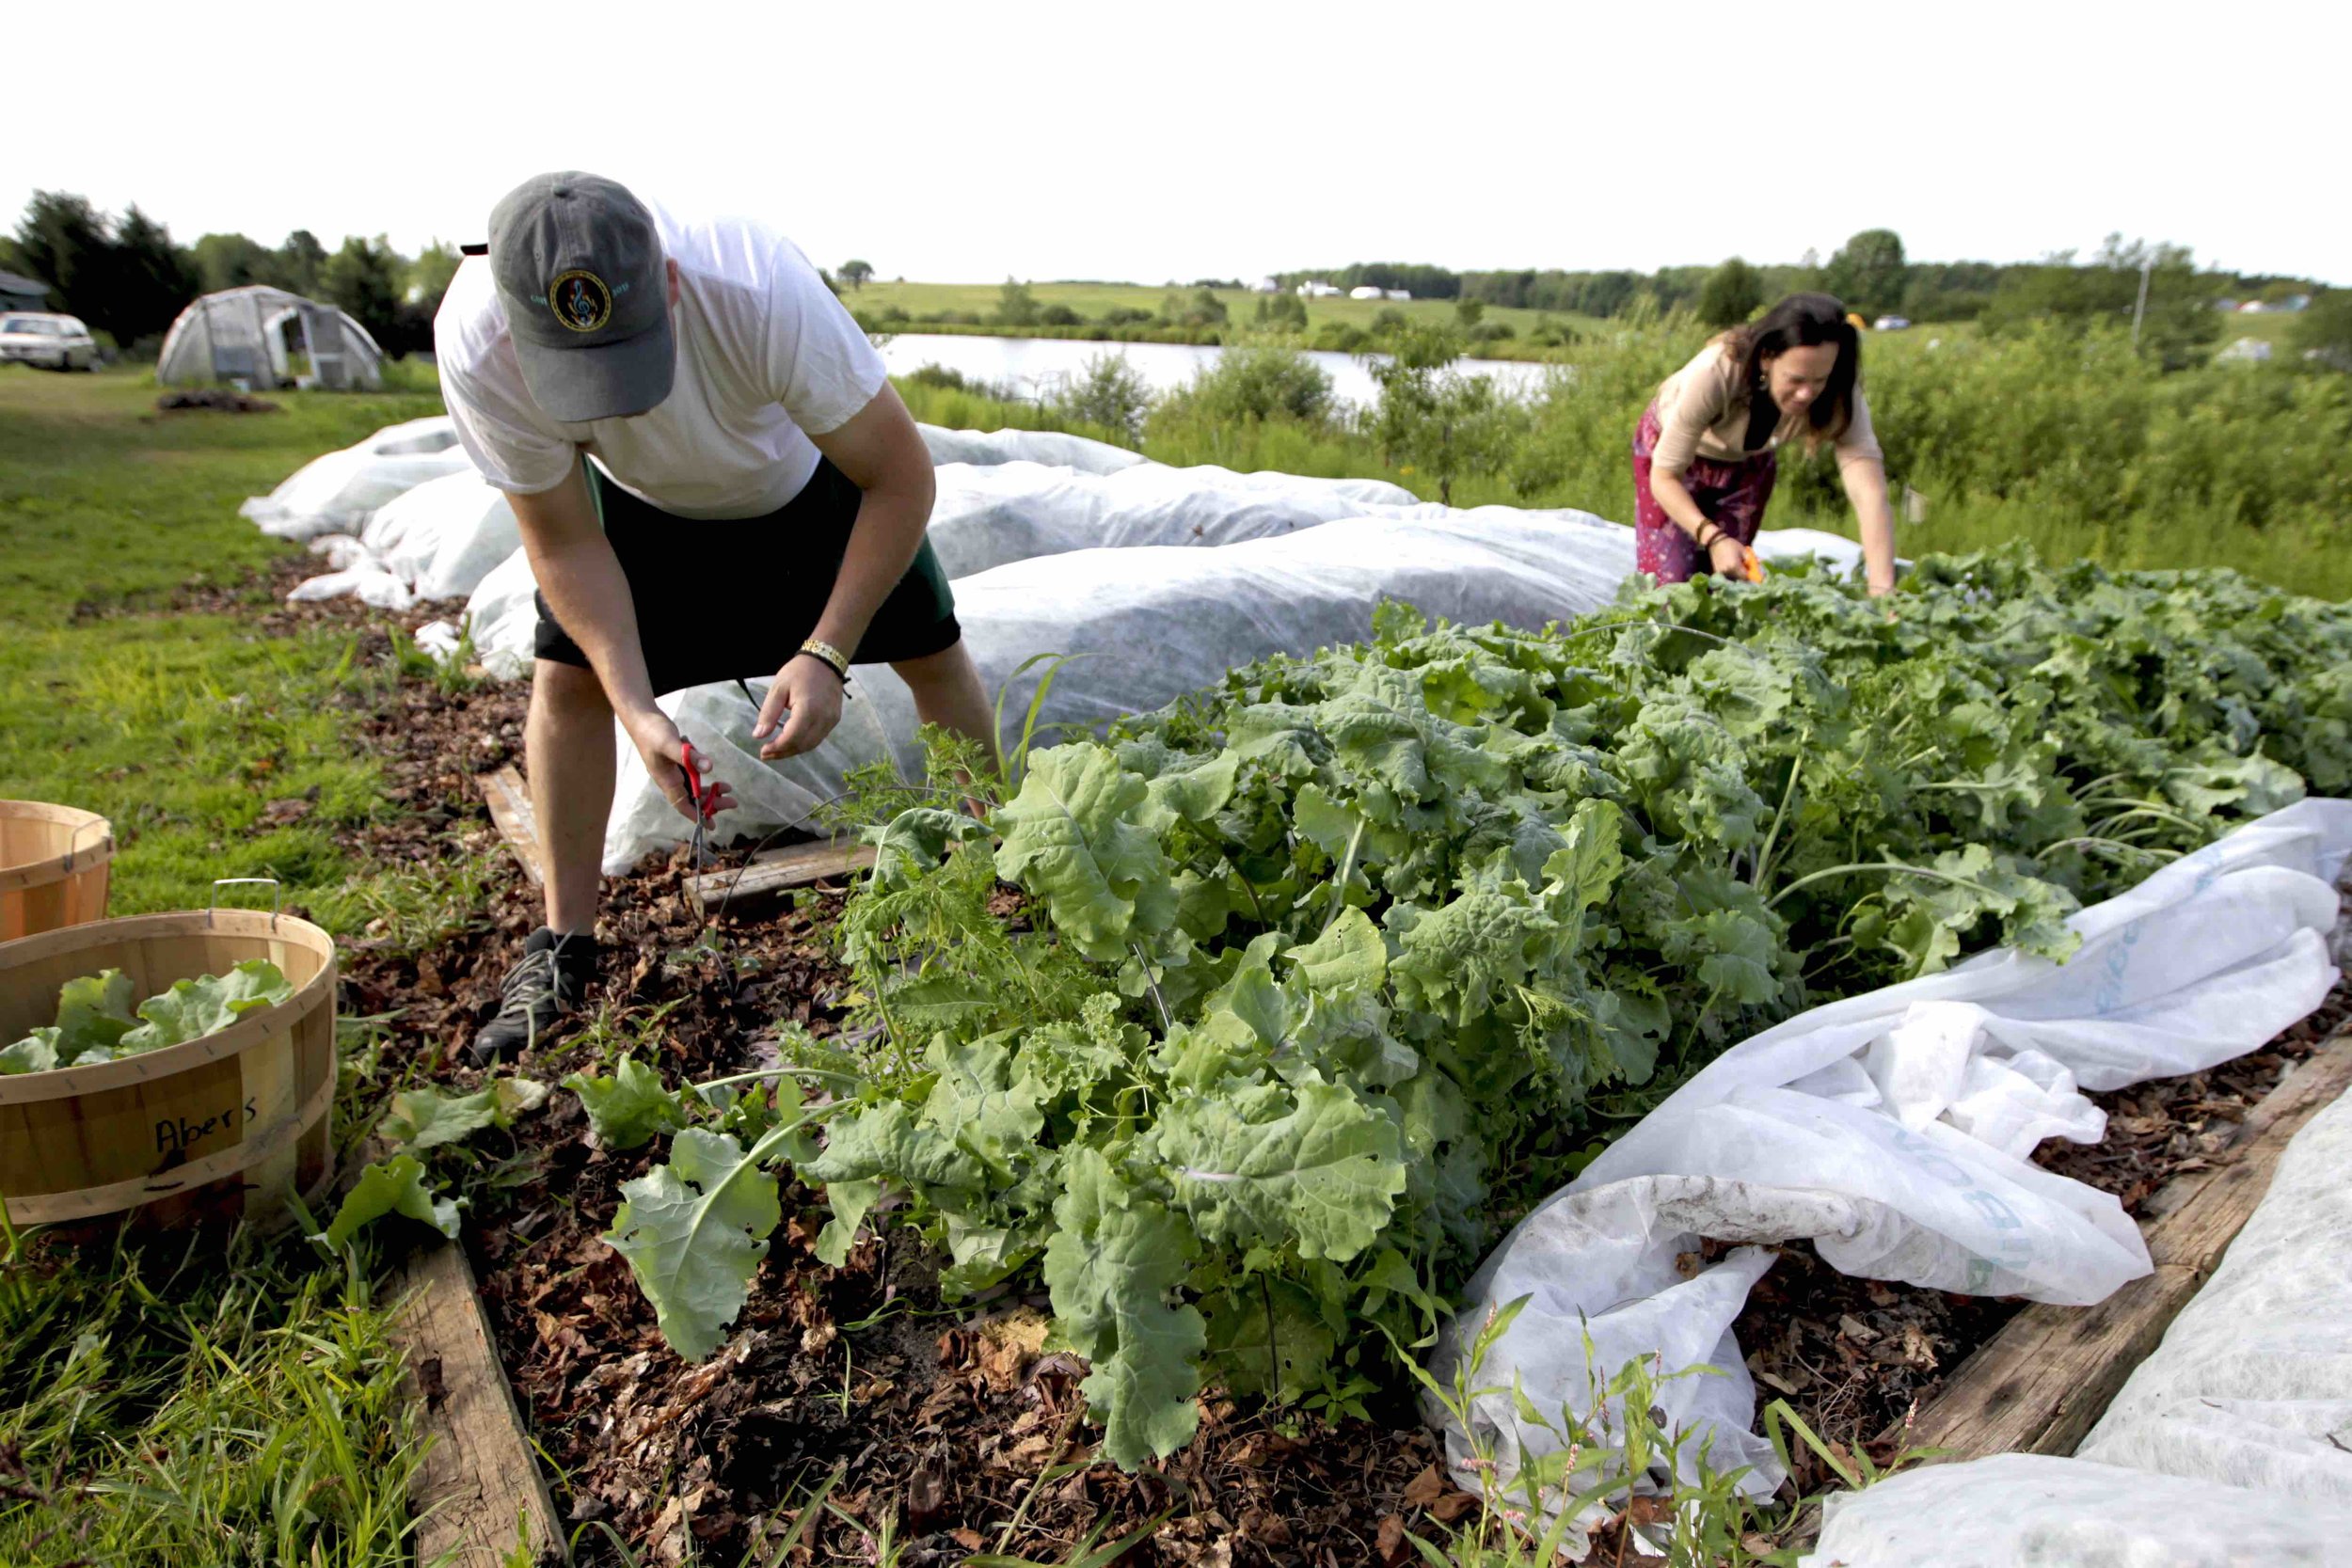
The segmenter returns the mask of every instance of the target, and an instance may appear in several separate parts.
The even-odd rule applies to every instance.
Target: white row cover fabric
[[[372,513],[356,536],[330,533],[312,540],[311,550],[326,557],[334,570],[298,585],[289,598],[321,598],[352,594],[383,608],[405,609],[412,602],[466,599],[491,571],[520,549],[519,527],[506,497],[468,467],[421,483]]]
[[[533,640],[537,618],[534,597],[537,589],[526,553],[520,547],[485,577],[469,600],[462,619],[473,641],[475,658],[490,676],[502,680],[519,679],[530,672],[533,658]],[[428,643],[426,627],[418,632],[418,644],[441,658],[457,646],[457,628],[450,627],[446,644]]]
[[[2275,1497],[2352,1510],[2352,1098],[2325,1109],[2290,1142],[2263,1200],[2211,1278],[2170,1325],[2158,1348],[2133,1374],[2077,1451],[2078,1457],[2177,1477],[2191,1477],[2254,1488]]]
[[[1667,1370],[1710,1363],[1724,1373],[1667,1383],[1659,1402],[1693,1447],[1711,1433],[1715,1465],[1753,1465],[1746,1486],[1760,1496],[1782,1479],[1767,1444],[1751,1433],[1755,1395],[1730,1326],[1771,1256],[1751,1244],[1688,1278],[1677,1265],[1701,1240],[1774,1244],[1807,1238],[1842,1273],[1949,1291],[2089,1306],[2152,1268],[2140,1233],[2114,1197],[2030,1164],[2025,1156],[2046,1135],[2095,1142],[2105,1118],[2080,1093],[2200,1070],[2254,1049],[2319,1005],[2338,978],[2329,945],[2339,917],[2335,882],[2352,847],[2352,801],[2311,799],[2265,817],[2160,870],[2128,893],[2070,917],[2084,944],[2065,965],[2001,949],[1941,974],[1814,1009],[1739,1044],[1706,1068],[1514,1228],[1472,1278],[1457,1323],[1472,1334],[1491,1308],[1532,1298],[1479,1370],[1477,1383],[1505,1391],[1475,1402],[1468,1433],[1436,1412],[1457,1479],[1475,1488],[1479,1449],[1493,1453],[1502,1490],[1523,1459],[1559,1445],[1515,1416],[1515,1385],[1545,1413],[1586,1405],[1589,1377],[1657,1354]],[[1450,1384],[1462,1341],[1450,1338],[1436,1359],[1438,1381]]]
[[[1831,1498],[1814,1564],[1899,1562],[1916,1568],[2002,1568],[2024,1562],[2079,1568],[2161,1563],[2170,1568],[2234,1568],[2237,1564],[2341,1563],[2352,1560],[2352,1098],[2325,1108],[2288,1146],[2261,1203],[2212,1277],[2170,1326],[2158,1349],[2137,1368],[2074,1457],[2006,1455],[1907,1473],[1867,1491]]]
[[[465,599],[493,569],[521,547],[519,527],[506,497],[469,468],[424,483],[377,510],[360,531],[359,541],[395,575],[412,583],[419,598],[428,600]]]
[[[279,484],[267,498],[249,498],[238,510],[266,533],[304,542],[330,532],[354,533],[376,509],[426,481],[470,467],[457,443],[453,425],[446,416],[436,416],[385,428],[358,445],[316,458]]]
[[[289,602],[354,597],[372,607],[396,612],[407,610],[418,597],[410,584],[362,553],[354,564],[305,579],[287,593]],[[340,540],[348,536],[329,536]]]
[[[1345,518],[1377,514],[1442,516],[1444,508],[1421,503],[1408,490],[1376,480],[1328,480],[1265,472],[1240,473],[1216,466],[1172,467],[1152,463],[1099,474],[1021,460],[985,467],[953,463],[940,467],[928,536],[948,578],[959,579],[1013,561],[1098,547],[1226,545]]]
[[[1084,473],[1107,474],[1150,462],[1140,452],[1065,433],[1007,429],[986,432],[917,424],[934,465],[957,463],[986,466],[1015,462],[1028,462],[1072,468]]]
[[[2067,1457],[2013,1453],[1906,1471],[1858,1493],[1833,1497],[1826,1505],[1824,1532],[1804,1568],[2320,1568],[2352,1564],[2352,1510],[2307,1503],[2199,1479],[2173,1478]]]
[[[1032,553],[1031,531],[1065,541],[1051,547],[1066,550],[1098,543],[1178,542],[1174,521],[1200,521],[1221,541],[1323,520],[1348,509],[1343,498],[1379,503],[1413,501],[1409,493],[1379,482],[1296,479],[1284,475],[1236,475],[1223,468],[1170,469],[1119,448],[1055,432],[964,432],[920,426],[935,462],[959,465],[942,477],[942,501],[933,525],[950,524],[944,538],[962,541],[951,577]],[[299,598],[354,595],[383,608],[405,609],[409,601],[464,597],[519,545],[509,507],[466,461],[450,418],[438,416],[388,427],[351,448],[314,459],[265,498],[250,498],[239,511],[268,533],[300,541],[345,533],[358,538],[382,559],[373,564],[344,551],[332,573],[301,584]],[[1196,504],[1187,517],[1184,499],[1192,490],[1311,492],[1319,502],[1271,506],[1263,515],[1219,522],[1222,513]],[[1200,476],[1196,484],[1144,485],[1101,497],[1083,489],[1082,479],[1135,467]],[[1104,515],[1123,510],[1136,513],[1120,537],[1105,537]],[[403,559],[393,559],[386,529],[413,537]],[[1010,497],[1036,495],[1037,509],[1019,513]],[[410,598],[400,603],[386,577],[406,583]],[[989,479],[996,465],[1009,466],[1019,477]],[[1059,498],[1052,494],[1056,481],[1081,486]]]
[[[1229,669],[1278,653],[1299,655],[1368,637],[1374,609],[1389,597],[1454,620],[1534,627],[1605,605],[1632,568],[1632,531],[1583,514],[1489,507],[1426,517],[1361,517],[1209,549],[1176,546],[1090,549],[1011,562],[954,582],[958,615],[984,688],[1010,715],[1023,715],[1046,669],[1021,669],[1037,655],[1067,655],[1040,715],[1041,725],[1092,729],[1126,713],[1148,711],[1222,678]],[[848,772],[885,753],[910,777],[922,767],[911,692],[886,667],[859,667],[840,725],[821,747],[778,766],[760,761],[749,735],[754,710],[733,684],[691,689],[661,701],[740,803],[719,821],[713,844],[755,837],[804,821],[817,803],[842,793]],[[615,876],[683,841],[689,825],[648,781],[632,748],[623,743],[618,788],[605,843],[605,869]],[[745,672],[756,692],[773,672]],[[1767,533],[1761,546],[1786,555],[1786,544]]]

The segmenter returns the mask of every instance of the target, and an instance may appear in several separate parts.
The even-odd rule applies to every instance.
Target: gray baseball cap
[[[528,390],[543,411],[561,422],[582,422],[643,413],[662,402],[673,387],[675,347],[669,315],[663,249],[651,212],[628,190],[612,181],[574,170],[533,176],[498,202],[490,220],[487,252]]]

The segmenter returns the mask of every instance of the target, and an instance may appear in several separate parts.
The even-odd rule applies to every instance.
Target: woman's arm
[[[1711,570],[1722,575],[1737,575],[1744,560],[1744,550],[1739,540],[1704,514],[1677,473],[1652,467],[1649,478],[1651,493],[1671,520],[1696,542],[1701,542]]]
[[[1856,514],[1863,548],[1868,592],[1874,596],[1891,592],[1895,581],[1894,525],[1883,462],[1873,457],[1840,464],[1841,481]]]

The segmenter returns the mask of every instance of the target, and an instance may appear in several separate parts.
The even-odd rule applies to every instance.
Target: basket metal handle
[[[278,879],[262,877],[217,879],[214,880],[212,897],[207,910],[207,922],[210,926],[218,909],[219,888],[230,885],[268,885],[272,891],[272,929],[277,927],[280,911],[281,886]]]
[[[107,823],[104,817],[92,816],[75,826],[70,834],[68,847],[63,859],[63,869],[69,874],[75,869],[76,844],[84,832],[92,827],[106,827]]]

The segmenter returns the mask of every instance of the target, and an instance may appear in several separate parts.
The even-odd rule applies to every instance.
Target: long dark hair
[[[1839,438],[1851,425],[1862,355],[1859,336],[1840,300],[1822,293],[1799,293],[1785,297],[1756,321],[1725,333],[1722,339],[1725,352],[1740,367],[1740,384],[1750,397],[1765,394],[1765,362],[1793,347],[1835,344],[1839,349],[1826,387],[1807,409],[1811,430],[1809,444]]]

